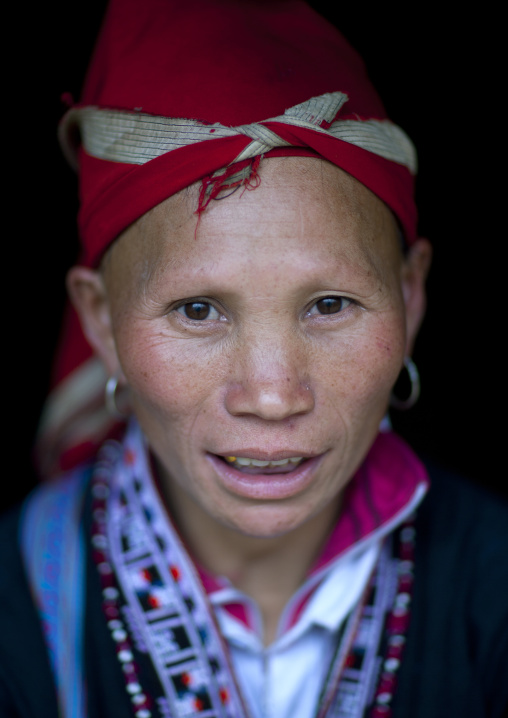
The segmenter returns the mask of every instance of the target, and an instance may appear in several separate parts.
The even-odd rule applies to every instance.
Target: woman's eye
[[[220,315],[216,308],[208,302],[200,301],[196,301],[192,302],[189,302],[178,307],[176,311],[181,314],[186,318],[194,321],[211,320],[215,320],[220,318]]]
[[[311,308],[309,311],[309,315],[325,315],[336,314],[347,308],[352,302],[352,301],[344,297],[336,296],[328,296],[318,300]]]

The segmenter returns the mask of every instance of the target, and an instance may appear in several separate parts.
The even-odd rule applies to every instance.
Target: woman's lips
[[[243,474],[254,475],[261,475],[284,474],[292,472],[299,468],[294,465],[288,464],[284,466],[268,466],[264,467],[248,466],[240,467],[230,464],[229,466],[239,471]]]
[[[223,485],[230,492],[242,497],[261,500],[273,500],[289,498],[303,491],[312,483],[317,467],[324,455],[305,458],[299,465],[292,469],[285,467],[277,472],[276,466],[265,470],[259,467],[246,467],[242,470],[237,469],[234,465],[226,463],[224,459],[214,454],[207,454],[207,458],[211,462]]]

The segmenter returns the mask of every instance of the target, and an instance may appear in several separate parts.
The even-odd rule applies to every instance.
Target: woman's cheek
[[[178,415],[194,406],[199,405],[212,393],[224,369],[224,360],[222,364],[222,371],[219,371],[219,362],[212,352],[206,350],[202,343],[187,340],[182,341],[158,335],[140,333],[132,341],[124,343],[124,350],[120,355],[120,361],[135,404],[148,405],[166,415]]]
[[[319,375],[326,378],[325,382],[329,390],[341,395],[346,402],[363,403],[368,401],[376,394],[383,396],[389,393],[399,373],[404,354],[404,324],[396,314],[383,322],[369,322],[360,330],[334,337],[328,344],[325,351],[318,351],[314,354],[321,357]]]

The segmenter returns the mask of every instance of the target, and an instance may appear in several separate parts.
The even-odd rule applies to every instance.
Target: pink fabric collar
[[[342,512],[327,542],[310,571],[311,575],[322,569],[335,560],[357,543],[394,519],[410,502],[419,484],[429,485],[428,475],[424,466],[405,442],[393,432],[379,433],[365,460],[346,489]]]

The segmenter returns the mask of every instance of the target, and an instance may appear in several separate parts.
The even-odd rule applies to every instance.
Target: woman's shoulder
[[[488,543],[493,551],[498,546],[508,547],[508,498],[481,484],[481,478],[474,481],[429,460],[424,461],[430,477],[430,488],[419,512],[419,519],[422,529],[428,532],[432,531],[440,541],[455,536],[454,543],[461,544],[465,542],[476,545]]]
[[[73,470],[38,485],[22,500],[0,513],[0,565],[4,568],[5,564],[17,559],[24,525],[28,524],[36,514],[40,516],[43,523],[45,513],[51,512],[54,518],[58,517],[59,510],[65,505],[71,505],[73,501],[78,501],[87,485],[91,472],[91,466],[87,464],[79,466]],[[0,588],[3,588],[5,572],[0,572]]]
[[[438,715],[462,715],[466,717],[491,718],[501,716],[508,702],[508,513],[507,501],[479,484],[427,461],[431,487],[418,510],[416,521],[415,579],[410,628],[404,663],[401,669],[395,716],[413,715],[417,718]]]
[[[66,523],[78,525],[81,517],[81,507],[91,472],[90,465],[82,465],[70,472],[61,475],[52,480],[42,483],[30,492],[26,498],[0,515],[0,598],[2,602],[14,600],[17,589],[21,590],[21,585],[27,582],[27,567],[31,554],[41,550],[41,545],[45,540],[55,544],[55,530],[63,537],[62,529]]]
[[[53,543],[60,523],[65,521],[78,505],[90,473],[88,467],[80,467],[74,471],[47,483],[42,484],[32,491],[25,500],[6,511],[0,518],[0,636],[0,715],[33,716],[44,718],[57,714],[55,690],[46,645],[30,579],[28,566],[31,555],[37,560],[47,542]]]
[[[508,566],[508,502],[505,497],[471,480],[430,462],[426,462],[430,477],[430,488],[419,510],[416,523],[421,565],[425,565],[427,574],[446,586],[454,586],[455,595],[461,590],[468,595],[470,608],[478,602],[477,613],[486,622],[497,613],[502,613],[508,619]],[[489,602],[491,609],[488,613],[482,604],[490,593]]]
[[[0,715],[44,718],[57,715],[56,695],[40,621],[28,582],[21,554],[19,538],[23,504],[18,504],[4,513],[0,519],[0,634],[3,638],[0,642]]]

